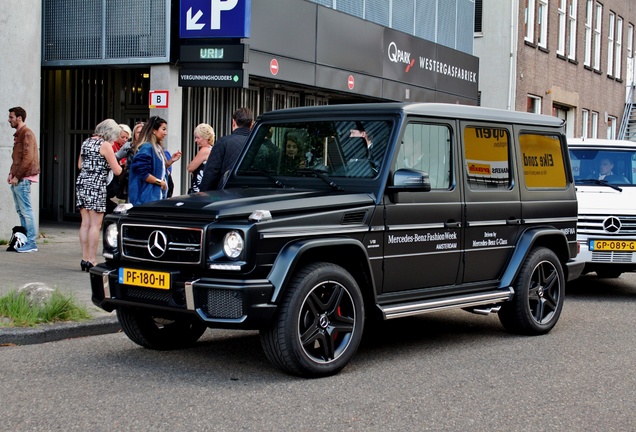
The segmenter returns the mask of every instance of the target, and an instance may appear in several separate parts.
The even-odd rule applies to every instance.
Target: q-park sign
[[[180,38],[250,38],[251,5],[251,0],[180,0]]]

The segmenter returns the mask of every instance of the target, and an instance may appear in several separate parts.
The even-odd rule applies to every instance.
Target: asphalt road
[[[0,347],[0,430],[13,431],[37,430],[92,431],[110,430],[383,431],[443,430],[448,431],[624,431],[636,429],[636,332],[636,275],[624,275],[616,281],[585,277],[567,287],[565,307],[560,321],[550,334],[537,337],[514,336],[505,333],[495,315],[484,317],[460,311],[443,312],[383,323],[365,334],[365,340],[351,364],[335,377],[313,380],[294,378],[277,371],[265,358],[256,332],[207,331],[200,343],[193,349],[173,352],[154,352],[137,347],[121,333],[60,341],[36,345]]]

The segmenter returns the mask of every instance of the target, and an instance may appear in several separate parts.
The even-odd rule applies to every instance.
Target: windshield
[[[306,177],[308,173],[333,178],[375,178],[382,167],[393,122],[386,120],[336,120],[306,121],[259,124],[249,148],[237,171],[238,175],[254,175],[300,177]]]
[[[627,150],[601,149],[570,149],[570,154],[573,173],[576,184],[595,184],[602,185],[606,183],[613,185],[634,185],[636,181],[636,150],[631,149]]]

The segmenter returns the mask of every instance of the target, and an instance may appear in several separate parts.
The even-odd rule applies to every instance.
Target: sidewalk
[[[101,334],[120,331],[115,314],[106,312],[96,307],[91,301],[89,274],[80,270],[81,251],[79,241],[79,223],[67,223],[41,222],[40,227],[40,237],[37,241],[39,252],[31,253],[6,252],[6,246],[0,246],[0,273],[2,277],[0,284],[0,296],[12,290],[16,290],[27,283],[40,282],[63,293],[72,295],[79,304],[87,308],[93,317],[90,321],[78,323],[65,323],[39,326],[35,328],[14,328],[0,327],[0,344],[28,344],[45,342],[73,337]],[[101,258],[101,246],[98,255],[98,262]]]

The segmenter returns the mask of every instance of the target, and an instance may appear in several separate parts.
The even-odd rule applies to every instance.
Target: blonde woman
[[[215,141],[215,134],[213,129],[209,124],[201,123],[194,129],[194,140],[198,147],[198,150],[196,155],[188,165],[187,168],[191,175],[191,185],[187,193],[195,193],[200,191],[199,186],[203,175],[203,171],[209,155]]]
[[[113,142],[118,139],[122,130],[120,126],[112,119],[107,119],[96,126],[93,136],[85,140],[82,144],[78,161],[79,173],[76,184],[76,205],[79,209],[81,217],[81,223],[79,235],[82,251],[81,270],[87,271],[96,264],[96,258],[102,221],[106,210],[107,192],[107,177],[110,169],[115,176],[120,174],[122,170],[113,151]]]
[[[124,192],[127,179],[122,176],[115,176],[112,171],[108,174],[107,187],[107,203],[106,214],[111,214],[118,204],[119,197]],[[132,134],[132,132],[129,126],[125,124],[119,124],[121,132],[117,140],[114,141],[112,146],[118,161],[122,168],[122,175],[124,172],[124,166],[126,162],[125,158],[120,158],[117,153],[127,144]]]

